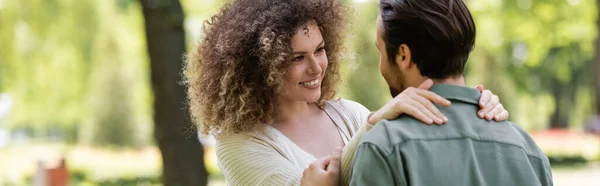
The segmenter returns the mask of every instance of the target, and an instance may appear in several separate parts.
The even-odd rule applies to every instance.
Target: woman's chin
[[[310,103],[314,102],[317,102],[321,96],[320,91],[318,94],[312,95],[307,98],[307,102],[312,102]]]

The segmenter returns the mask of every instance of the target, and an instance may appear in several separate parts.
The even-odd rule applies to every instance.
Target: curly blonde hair
[[[218,136],[224,134],[247,132],[252,131],[265,124],[271,122],[276,108],[275,101],[276,96],[280,91],[290,65],[289,58],[291,54],[291,39],[298,29],[313,20],[320,28],[324,40],[329,62],[322,84],[320,101],[332,99],[336,92],[336,85],[340,82],[339,71],[342,53],[343,35],[342,31],[347,27],[347,7],[339,0],[234,0],[222,8],[220,12],[204,23],[203,30],[203,36],[198,47],[190,53],[184,71],[188,88],[190,107],[192,118],[202,134]]]

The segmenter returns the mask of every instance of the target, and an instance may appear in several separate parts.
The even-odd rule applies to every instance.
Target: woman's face
[[[290,58],[288,59],[291,66],[287,73],[286,78],[284,81],[283,90],[281,96],[290,101],[298,101],[315,102],[321,97],[321,83],[325,74],[324,74],[328,65],[328,61],[324,45],[324,41],[319,28],[314,22],[309,22],[304,26],[300,27],[292,38],[291,42],[292,54]]]

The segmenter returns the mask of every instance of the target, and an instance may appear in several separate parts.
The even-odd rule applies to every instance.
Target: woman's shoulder
[[[359,103],[350,100],[344,99],[339,98],[339,99],[330,100],[326,101],[326,107],[330,108],[325,108],[329,113],[334,112],[339,114],[343,120],[342,120],[347,126],[351,127],[352,131],[357,131],[363,124],[367,122],[368,117],[371,112],[365,107]]]
[[[258,148],[264,146],[268,143],[266,135],[258,131],[253,132],[235,133],[225,134],[215,137],[215,146],[217,151],[230,150],[242,150],[250,148]]]

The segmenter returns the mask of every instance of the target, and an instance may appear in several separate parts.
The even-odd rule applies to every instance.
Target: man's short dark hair
[[[468,57],[474,46],[476,31],[472,16],[462,0],[380,0],[380,9],[383,25],[383,39],[385,43],[389,61],[395,63],[399,48],[401,44],[405,44],[410,48],[412,59],[419,69],[422,75],[434,79],[444,79],[453,76],[462,74]]]

